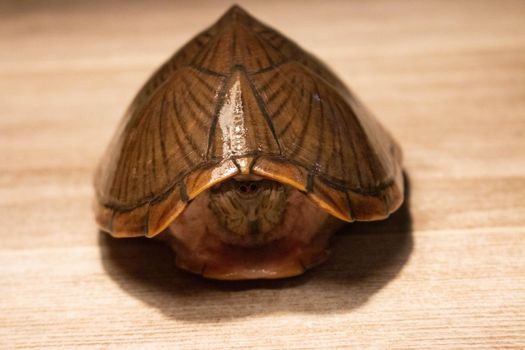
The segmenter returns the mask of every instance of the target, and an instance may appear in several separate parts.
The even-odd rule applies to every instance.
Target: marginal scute
[[[148,209],[147,205],[130,210],[124,211],[115,211],[112,222],[112,230],[111,234],[115,237],[134,237],[143,236],[145,233],[145,222]]]
[[[218,183],[222,182],[229,178],[234,176],[240,172],[233,160],[228,159],[218,164],[214,164],[197,170],[191,173],[187,178],[185,182],[186,186],[186,191],[189,199],[193,199],[202,192]]]
[[[152,237],[163,231],[171,222],[174,219],[183,211],[187,203],[181,200],[180,184],[178,184],[166,197],[156,203],[149,205],[147,221],[147,232],[145,236]]]
[[[362,194],[355,192],[350,191],[348,194],[350,199],[351,207],[352,212],[356,220],[365,221],[371,221],[383,219],[387,217],[388,213],[385,209],[385,203],[383,198],[375,196]]]
[[[308,171],[302,167],[289,162],[272,158],[262,157],[256,160],[251,173],[283,183],[287,184],[303,192],[307,192]],[[313,176],[313,182],[311,192],[308,193],[308,197],[313,201],[321,208],[341,220],[349,222],[353,221],[347,194],[343,191],[337,189],[315,176]]]
[[[404,197],[404,179],[402,169],[398,167],[392,186],[389,186],[385,192],[385,194],[388,199],[387,206],[390,213],[396,211],[401,205],[403,201]],[[397,154],[400,156],[400,152]]]
[[[95,216],[96,222],[97,222],[100,229],[106,232],[111,232],[112,230],[111,228],[114,211],[110,208],[102,206],[98,205],[100,204],[95,203],[94,206]]]
[[[353,221],[350,208],[347,194],[343,191],[338,190],[325,183],[319,178],[314,176],[313,180],[312,191],[308,193],[308,196],[320,207],[332,215],[344,221],[350,222]]]
[[[360,193],[355,191],[348,191],[351,210],[355,219],[362,221],[367,221],[380,220],[386,218],[400,207],[403,201],[403,195],[404,187],[401,169],[398,169],[395,179],[391,184],[381,191],[377,193],[371,194]]]
[[[255,162],[252,168],[252,174],[258,175],[289,185],[301,191],[306,191],[306,185],[308,173],[304,168],[293,164],[287,161],[279,160],[274,158],[260,157]]]

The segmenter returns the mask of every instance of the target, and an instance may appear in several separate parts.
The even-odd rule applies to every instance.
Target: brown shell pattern
[[[403,200],[403,188],[400,150],[396,143],[335,75],[318,60],[281,34],[256,20],[239,7],[235,5],[212,26],[195,37],[158,69],[139,92],[126,113],[97,171],[95,182],[97,201],[95,209],[98,225],[115,236],[153,236],[165,229],[193,198],[206,189],[237,174],[255,174],[288,184],[305,193],[324,210],[345,221],[381,219],[397,209]]]

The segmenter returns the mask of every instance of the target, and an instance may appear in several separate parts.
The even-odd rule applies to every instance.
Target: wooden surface
[[[91,210],[93,169],[128,103],[149,74],[179,46],[218,17],[230,4],[223,2],[56,2],[0,2],[0,349],[44,347],[207,348],[272,349],[295,348],[525,348],[525,2],[521,1],[376,1],[240,2],[245,8],[326,60],[402,143],[410,186],[409,204],[385,223],[353,224],[335,238],[332,260],[302,277],[277,282],[215,283],[182,273],[173,267],[171,254],[164,246],[145,240],[114,240],[96,232]]]

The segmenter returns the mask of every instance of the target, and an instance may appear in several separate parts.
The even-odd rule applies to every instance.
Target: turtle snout
[[[258,193],[260,187],[257,182],[253,181],[241,181],[237,186],[236,190],[241,196],[252,195]]]

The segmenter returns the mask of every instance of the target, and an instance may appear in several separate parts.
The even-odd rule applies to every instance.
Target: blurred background
[[[217,19],[233,4],[227,1],[0,1],[0,281],[0,348],[39,346],[89,347],[95,346],[203,348],[212,343],[219,348],[334,348],[359,347],[394,348],[493,347],[525,348],[525,39],[525,0],[436,1],[381,0],[367,1],[238,1],[250,14],[277,29],[328,64],[339,75],[400,142],[411,187],[410,202],[403,224],[397,219],[373,226],[362,225],[341,235],[332,260],[301,279],[273,284],[230,287],[210,284],[173,270],[169,254],[152,242],[114,243],[98,235],[91,212],[93,170],[127,105],[150,74],[178,48]]]

